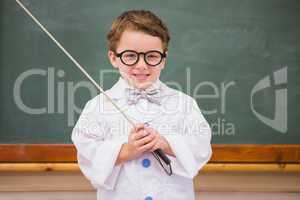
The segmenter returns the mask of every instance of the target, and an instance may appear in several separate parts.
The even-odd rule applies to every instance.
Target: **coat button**
[[[142,163],[143,167],[148,168],[150,166],[151,162],[149,159],[145,158],[146,159],[143,159]]]
[[[147,200],[152,200],[154,199],[150,196],[148,196],[144,199]]]

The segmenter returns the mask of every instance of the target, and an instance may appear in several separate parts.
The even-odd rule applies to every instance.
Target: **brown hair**
[[[123,13],[113,21],[110,31],[107,35],[108,45],[109,50],[116,52],[116,48],[123,32],[129,29],[143,32],[152,36],[155,36],[160,38],[163,44],[163,51],[167,51],[170,38],[169,32],[167,27],[156,15],[149,11],[143,10],[130,10]]]

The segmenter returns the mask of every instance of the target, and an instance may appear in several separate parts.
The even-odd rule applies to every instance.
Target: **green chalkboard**
[[[23,2],[32,12],[87,70],[97,82],[101,83],[105,89],[109,89],[118,78],[117,72],[113,70],[107,59],[106,34],[113,19],[127,9],[149,9],[162,18],[168,25],[171,32],[171,40],[167,65],[160,78],[169,85],[195,97],[203,113],[213,128],[213,142],[224,144],[244,144],[248,143],[263,144],[300,144],[300,137],[298,125],[300,107],[299,103],[300,93],[300,0],[199,0],[176,1],[170,0],[158,2],[154,1],[109,1],[91,0],[87,1],[73,0],[24,0]],[[0,55],[0,143],[71,143],[70,134],[82,108],[89,99],[97,94],[96,90],[73,64],[24,12],[13,0],[1,0],[0,43],[1,48]]]

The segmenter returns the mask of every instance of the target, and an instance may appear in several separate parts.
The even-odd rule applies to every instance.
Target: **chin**
[[[135,82],[134,87],[140,89],[144,89],[148,88],[151,84],[147,83],[136,83]]]
[[[153,82],[150,78],[150,76],[141,78],[137,78],[136,76],[132,75],[131,78],[130,82],[131,81],[133,83],[134,87],[141,89],[144,89],[150,86]]]
[[[142,81],[138,80],[140,81],[134,81],[134,84],[136,88],[141,89],[145,89],[152,85],[153,82],[149,80]]]

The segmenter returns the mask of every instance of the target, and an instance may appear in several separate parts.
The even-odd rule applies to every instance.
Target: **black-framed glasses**
[[[133,50],[125,50],[120,53],[116,53],[116,56],[119,57],[122,63],[128,66],[132,66],[139,62],[140,55],[143,55],[145,63],[148,65],[153,67],[159,65],[166,56],[166,54],[156,50],[153,50],[145,52],[137,52]]]

